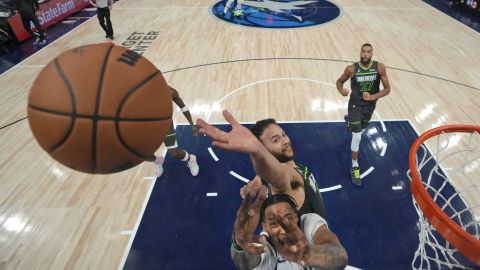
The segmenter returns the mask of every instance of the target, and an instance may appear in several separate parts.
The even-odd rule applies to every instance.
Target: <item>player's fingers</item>
[[[305,237],[303,233],[295,222],[286,218],[283,218],[280,222],[280,224],[285,231],[286,233],[287,238],[286,242],[291,245],[293,244],[297,245],[298,244],[302,245],[305,241]]]
[[[297,225],[292,221],[287,218],[281,218],[279,221],[281,226],[287,233],[291,232],[295,232],[299,229]]]
[[[226,133],[212,126],[202,119],[200,118],[196,120],[196,125],[200,128],[199,131],[199,132],[208,136],[213,140],[219,140],[223,142],[225,140],[224,138]]]
[[[267,196],[267,190],[265,186],[261,185],[253,190],[256,194],[256,198],[254,202],[253,201],[252,209],[258,213],[260,212],[260,209]]]
[[[246,209],[250,208],[252,198],[252,194],[250,192],[246,192],[245,195],[245,196],[239,208],[239,209],[245,212],[249,211]]]
[[[245,193],[246,195],[245,190],[245,186],[241,188],[240,191],[240,195],[242,199],[245,199]]]
[[[199,127],[205,129],[209,124],[207,122],[200,118],[197,119],[195,124]]]
[[[223,110],[222,114],[223,114],[224,117],[227,121],[228,122],[233,126],[241,125],[238,122],[228,110]]]

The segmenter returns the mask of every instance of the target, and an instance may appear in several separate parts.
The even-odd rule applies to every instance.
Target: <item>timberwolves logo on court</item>
[[[307,0],[303,1],[297,0],[225,0],[216,4],[212,7],[212,11],[215,16],[223,20],[228,22],[247,26],[269,28],[290,28],[312,26],[328,22],[336,18],[340,15],[340,9],[334,4],[328,1],[322,0]]]

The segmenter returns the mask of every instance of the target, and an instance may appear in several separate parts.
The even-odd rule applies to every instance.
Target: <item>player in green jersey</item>
[[[345,116],[349,129],[352,133],[351,149],[352,163],[351,177],[352,181],[355,185],[361,186],[361,174],[358,162],[359,148],[362,132],[367,126],[375,109],[377,100],[389,94],[390,92],[390,86],[386,71],[385,65],[371,59],[373,54],[373,48],[371,44],[366,43],[361,46],[360,61],[346,67],[343,73],[336,82],[336,87],[339,93],[344,96],[350,95],[348,106],[348,115]],[[351,83],[351,92],[347,89],[343,87],[344,83],[350,79]],[[383,86],[383,90],[380,90],[380,81]]]

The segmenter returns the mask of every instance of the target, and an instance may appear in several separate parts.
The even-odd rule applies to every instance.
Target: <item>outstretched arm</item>
[[[224,118],[231,124],[232,130],[227,133],[216,128],[201,119],[197,119],[197,124],[200,128],[200,133],[205,134],[213,140],[212,145],[227,150],[249,154],[256,172],[259,176],[280,190],[286,190],[290,182],[291,178],[293,178],[292,167],[279,162],[247,128],[238,123],[234,117],[225,109],[223,113]]]
[[[310,249],[305,261],[307,265],[316,267],[320,267],[323,269],[329,269],[333,270],[338,269],[344,269],[346,266],[348,261],[348,257],[347,253],[345,249],[341,244],[336,235],[327,228],[327,226],[322,226],[317,229],[314,235],[314,239],[315,245]]]
[[[247,188],[243,202],[237,212],[232,239],[231,252],[231,256],[234,263],[240,270],[249,270],[254,268],[260,264],[261,260],[261,255],[265,250],[265,240],[264,236],[259,237],[254,234],[259,223],[260,209],[267,195],[266,188],[261,185],[252,185]]]
[[[274,239],[274,245],[278,252],[284,257],[305,267],[312,267],[330,270],[344,269],[347,265],[348,257],[346,251],[340,243],[335,235],[329,230],[325,224],[321,224],[314,232],[308,229],[304,233],[300,228],[295,221],[279,218],[278,221],[285,232],[285,237],[281,239]],[[311,226],[316,227],[321,217],[315,214],[309,214],[308,218]],[[311,240],[308,242],[306,234],[310,234]],[[313,240],[313,244],[309,242]]]
[[[172,99],[175,103],[181,110],[185,117],[188,121],[190,124],[192,128],[192,134],[195,136],[199,135],[198,134],[198,128],[194,123],[188,107],[186,105],[183,100],[180,96],[177,90],[169,86],[171,93]]]

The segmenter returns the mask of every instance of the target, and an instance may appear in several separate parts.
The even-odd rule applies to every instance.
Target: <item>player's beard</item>
[[[361,60],[362,64],[367,65],[370,63],[371,59],[371,57],[369,58],[361,58]]]
[[[290,156],[286,155],[282,153],[275,153],[274,155],[277,160],[281,163],[285,163],[290,161],[293,160],[294,154],[294,153]],[[293,153],[293,148],[292,151]]]

